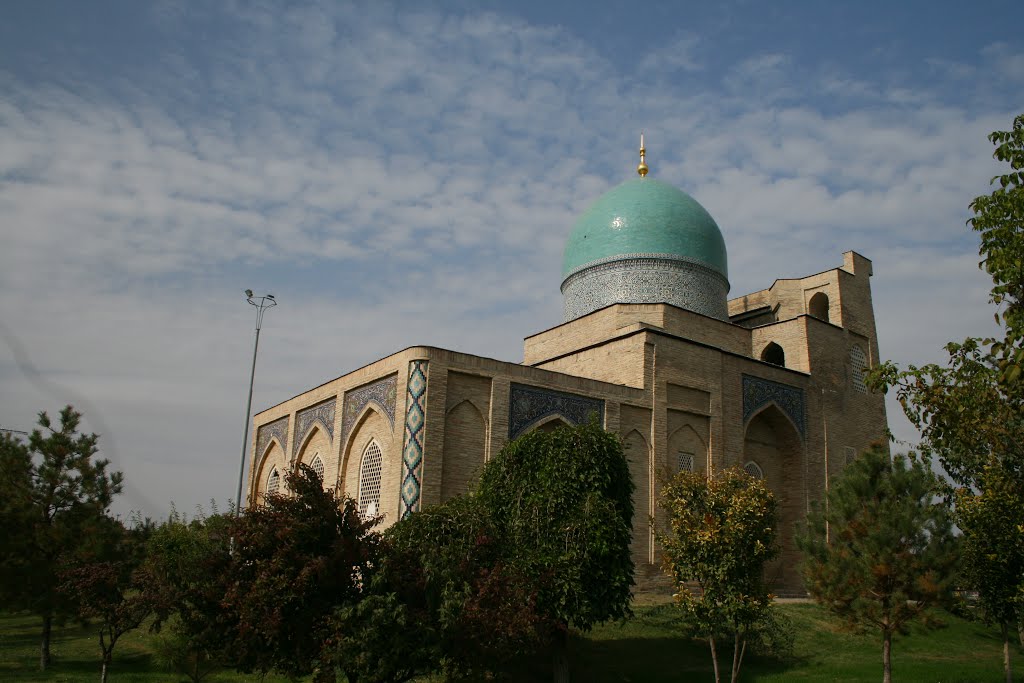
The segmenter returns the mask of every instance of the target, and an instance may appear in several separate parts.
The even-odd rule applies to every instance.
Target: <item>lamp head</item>
[[[253,291],[250,289],[246,289],[244,293],[245,293],[247,297],[251,298],[253,295]]]
[[[268,294],[267,293],[266,298],[273,300],[275,300],[275,298],[272,294]]]

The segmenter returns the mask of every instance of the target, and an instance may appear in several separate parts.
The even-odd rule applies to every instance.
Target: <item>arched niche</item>
[[[326,488],[328,480],[327,464],[331,446],[330,440],[326,432],[318,426],[313,426],[306,435],[298,452],[294,465],[297,472],[299,464],[312,466],[314,459],[319,458],[323,472],[321,476]]]
[[[559,415],[552,415],[540,421],[526,430],[526,432],[535,431],[550,432],[560,428],[571,427],[571,424]]]
[[[448,411],[445,420],[444,442],[441,481],[441,502],[465,493],[473,487],[478,479],[483,468],[487,430],[483,413],[470,400],[463,400]]]
[[[365,407],[354,424],[345,443],[340,470],[340,490],[353,499],[358,500],[362,457],[370,443],[376,441],[382,453],[381,470],[381,490],[379,508],[380,513],[386,515],[386,524],[394,521],[397,517],[400,470],[400,456],[396,459],[393,445],[392,428],[390,420],[379,412],[372,403]]]
[[[745,429],[742,465],[756,464],[763,476],[763,480],[776,496],[779,508],[778,539],[781,554],[766,568],[768,583],[777,589],[795,593],[804,590],[799,573],[800,556],[795,543],[795,527],[805,519],[807,511],[804,446],[798,431],[788,417],[774,404],[769,404],[750,419]]]
[[[652,486],[650,474],[651,453],[647,439],[638,430],[634,429],[627,433],[623,439],[624,451],[635,488],[633,496],[634,512],[631,551],[634,563],[638,566],[652,562],[652,547],[653,535],[650,523]]]
[[[704,440],[692,426],[684,425],[670,435],[668,441],[668,459],[665,465],[665,476],[673,476],[685,468],[691,471],[706,471],[707,455],[707,446]],[[689,467],[683,467],[688,461]]]
[[[829,297],[823,292],[816,292],[810,299],[808,303],[808,311],[811,316],[824,321],[829,322],[830,318],[829,314],[830,310],[830,306]]]
[[[785,353],[782,347],[778,344],[774,342],[770,342],[762,351],[760,358],[761,360],[778,366],[785,367]]]
[[[256,469],[256,477],[250,488],[250,493],[248,505],[261,504],[264,500],[267,490],[268,482],[271,472],[276,469],[280,478],[279,493],[283,493],[285,489],[285,476],[287,472],[287,461],[283,447],[275,438],[270,441],[260,459],[259,465]]]

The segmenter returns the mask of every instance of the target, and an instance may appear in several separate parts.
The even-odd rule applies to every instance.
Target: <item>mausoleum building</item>
[[[517,364],[429,346],[411,346],[256,414],[248,490],[249,501],[282,488],[285,474],[302,462],[314,467],[325,483],[356,499],[365,514],[384,514],[384,525],[470,490],[485,463],[509,441],[529,431],[579,423],[593,416],[623,439],[636,489],[632,551],[640,585],[660,577],[660,557],[648,519],[664,520],[656,502],[663,480],[682,469],[708,472],[736,465],[765,480],[780,499],[782,553],[769,572],[778,593],[802,593],[793,529],[847,463],[870,444],[885,438],[886,420],[883,398],[864,387],[864,372],[879,361],[870,285],[872,262],[851,250],[842,255],[841,265],[807,277],[777,280],[766,289],[730,299],[726,243],[715,219],[694,199],[675,187],[649,177],[642,158],[640,177],[624,182],[597,199],[573,227],[565,247],[561,287],[565,313],[564,323],[525,338],[523,362]]]

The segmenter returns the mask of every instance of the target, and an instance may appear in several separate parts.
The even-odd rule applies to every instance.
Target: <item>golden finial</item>
[[[641,132],[640,141],[640,162],[637,168],[637,172],[641,177],[645,177],[647,174],[649,169],[645,162],[645,158],[646,150],[644,144],[644,137],[643,132]]]

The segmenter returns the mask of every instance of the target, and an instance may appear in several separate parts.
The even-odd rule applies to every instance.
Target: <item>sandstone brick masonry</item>
[[[782,555],[769,570],[779,594],[802,594],[792,530],[852,456],[885,436],[886,420],[883,398],[863,388],[863,367],[878,363],[877,339],[870,289],[871,261],[848,251],[841,267],[799,279],[777,280],[771,287],[729,301],[729,323],[666,304],[615,304],[526,338],[522,365],[430,347],[410,347],[256,414],[248,492],[250,502],[265,493],[272,468],[282,472],[319,454],[325,466],[325,484],[359,497],[362,456],[374,442],[383,454],[379,507],[388,525],[399,519],[401,495],[415,495],[420,506],[436,504],[472,488],[484,463],[508,442],[513,415],[531,419],[528,429],[574,421],[587,406],[603,405],[603,425],[623,437],[636,486],[633,552],[640,587],[660,584],[660,558],[648,520],[663,526],[666,520],[655,504],[663,481],[682,465],[709,472],[735,464],[758,469],[781,500]],[[427,361],[423,461],[416,487],[411,489],[402,455],[410,361]],[[397,390],[361,405],[347,433],[341,432],[347,394],[365,396],[357,390],[391,375]],[[332,398],[337,400],[333,436],[319,424],[306,434],[294,434],[297,413]],[[531,387],[530,406],[511,406],[512,385]]]

